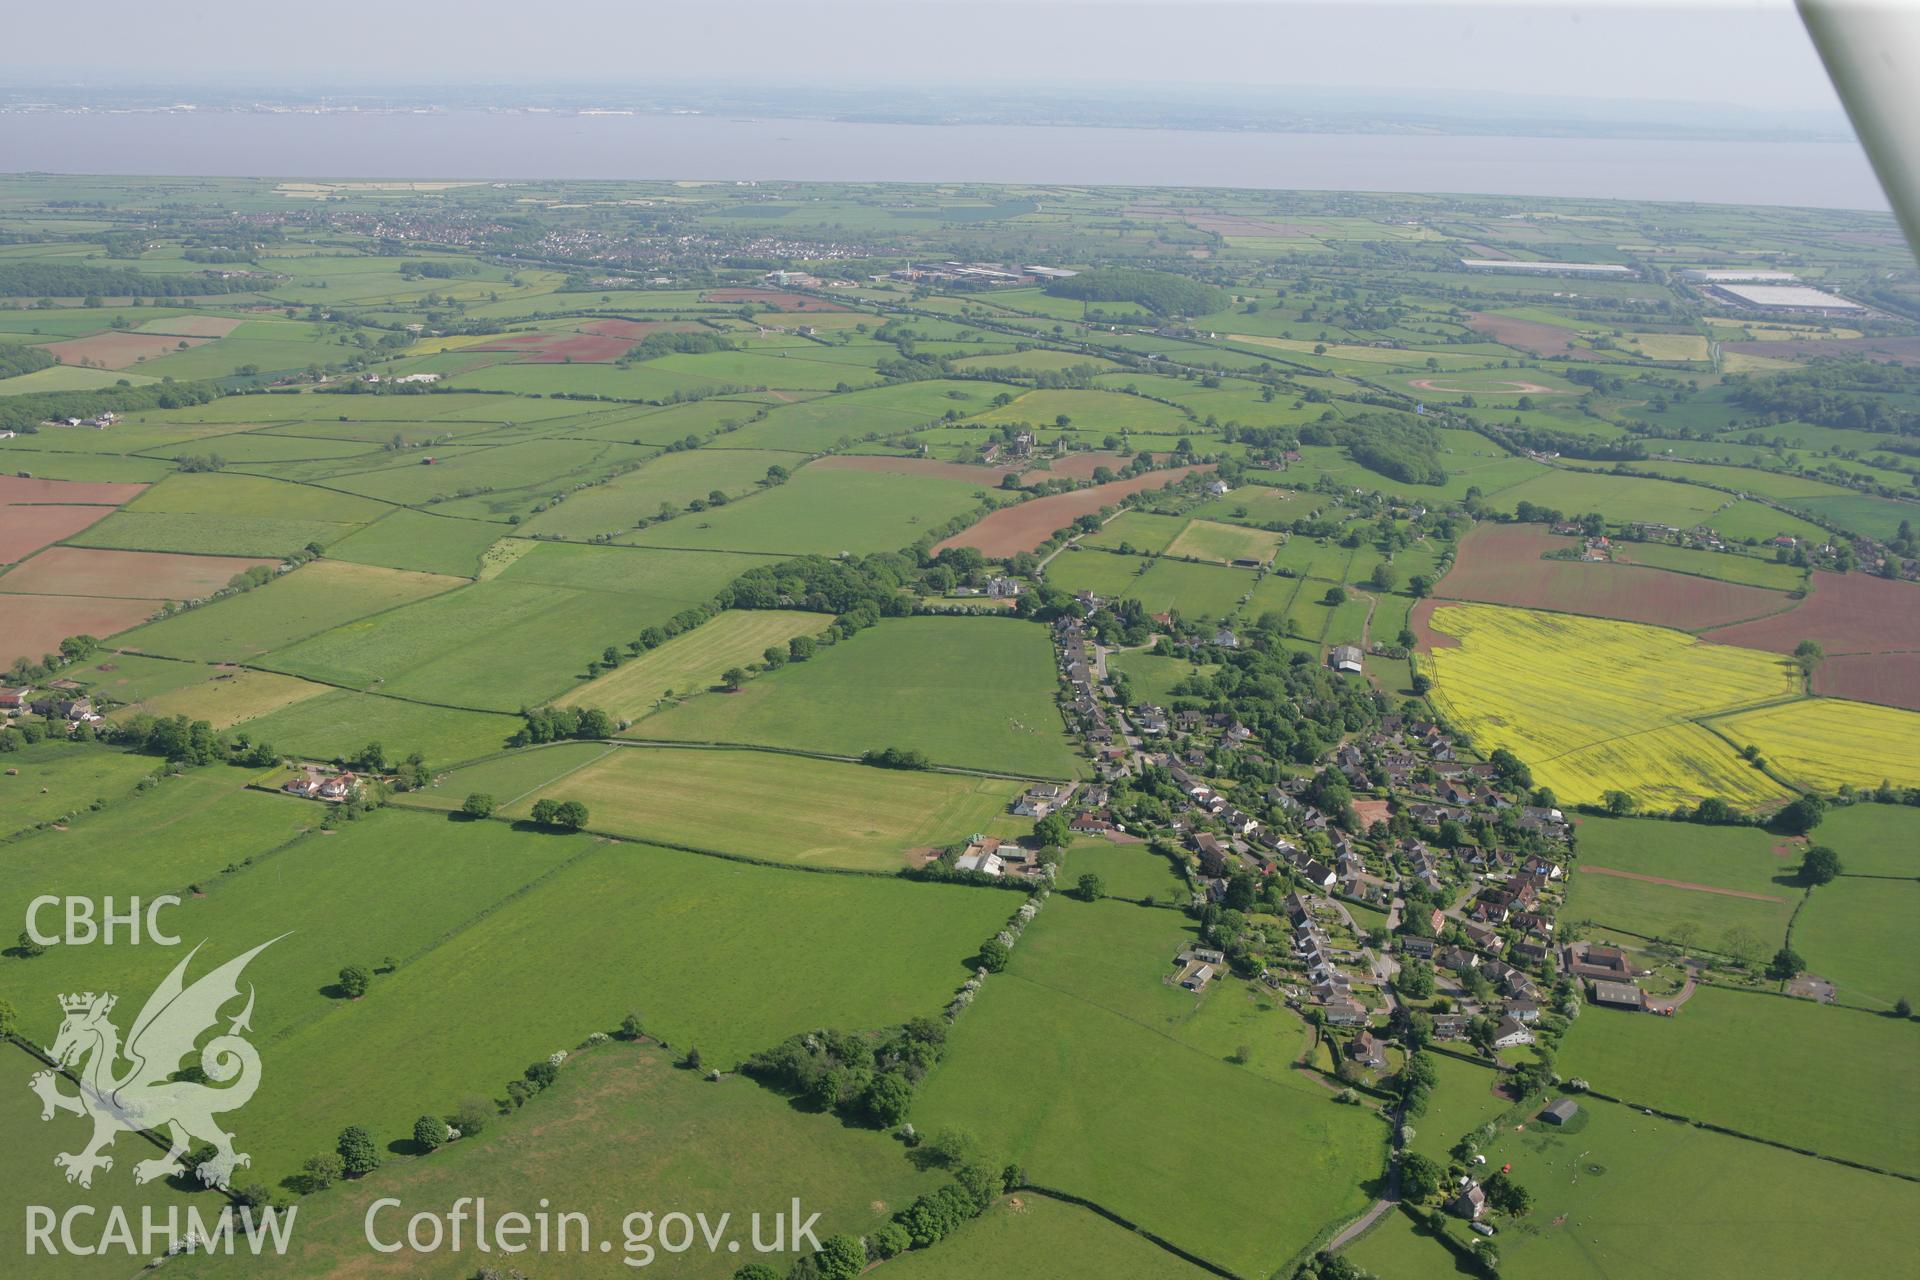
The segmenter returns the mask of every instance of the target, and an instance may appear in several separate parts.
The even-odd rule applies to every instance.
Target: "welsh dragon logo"
[[[198,1052],[199,1070],[211,1084],[174,1078],[202,1033],[219,1022],[221,1008],[240,996],[239,978],[246,965],[276,938],[229,961],[188,986],[184,976],[198,946],[182,960],[146,1001],[122,1044],[118,1028],[108,1019],[118,1000],[114,994],[89,992],[60,997],[65,1017],[55,1041],[46,1053],[64,1071],[78,1066],[78,1094],[60,1092],[61,1073],[46,1069],[32,1076],[30,1087],[43,1100],[42,1120],[64,1111],[93,1120],[93,1137],[83,1150],[53,1158],[70,1182],[90,1188],[95,1170],[112,1170],[113,1158],[105,1153],[121,1131],[166,1131],[171,1145],[164,1155],[135,1164],[134,1179],[141,1184],[187,1171],[181,1159],[194,1142],[211,1143],[216,1153],[196,1169],[202,1184],[226,1189],[235,1169],[251,1164],[214,1117],[246,1105],[259,1086],[259,1053],[240,1033],[249,1030],[255,995],[249,983],[245,1008]]]

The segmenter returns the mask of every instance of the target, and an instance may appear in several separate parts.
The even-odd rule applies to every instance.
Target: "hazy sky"
[[[841,0],[574,0],[530,5],[523,0],[334,0],[316,6],[273,0],[93,0],[84,4],[14,5],[0,57],[0,82],[42,82],[58,74],[149,83],[299,84],[306,87],[588,79],[650,83],[700,80],[774,85],[1005,82],[1026,86],[1087,82],[1143,91],[1171,84],[1255,84],[1281,89],[1344,87],[1475,90],[1601,98],[1703,101],[1788,109],[1838,107],[1789,0],[1695,0],[1691,4],[1518,2],[1479,4],[1353,0],[1332,4],[1276,0],[893,0],[846,3]]]

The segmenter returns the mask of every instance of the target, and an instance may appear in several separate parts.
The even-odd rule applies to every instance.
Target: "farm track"
[[[1685,890],[1748,900],[1782,904],[1788,900],[1778,896],[1677,880],[1582,863],[1579,868],[1580,872],[1660,885]]]
[[[717,741],[686,741],[663,739],[622,738],[600,740],[610,745],[644,749],[681,749],[755,751],[764,753],[796,756],[844,763],[863,764],[861,757],[792,747],[780,747],[752,743]],[[1029,782],[1059,782],[1063,779],[1009,772],[987,770],[964,766],[935,764],[924,771],[1002,780]]]

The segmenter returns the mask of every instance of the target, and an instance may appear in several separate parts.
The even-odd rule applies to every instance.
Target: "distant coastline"
[[[1886,210],[1885,199],[1858,144],[1445,134],[1311,133],[1120,127],[862,123],[800,117],[759,118],[650,111],[351,110],[347,111],[0,111],[0,171],[117,174],[527,180],[539,178],[967,182],[1453,193]]]

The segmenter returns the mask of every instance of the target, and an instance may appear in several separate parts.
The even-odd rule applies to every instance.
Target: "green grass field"
[[[1099,836],[1079,836],[1068,847],[1068,857],[1062,871],[1061,884],[1070,884],[1086,873],[1098,874],[1104,882],[1106,895],[1139,901],[1149,899],[1161,904],[1184,905],[1192,895],[1184,876],[1180,875],[1166,857],[1152,852],[1143,843],[1116,843]]]
[[[477,571],[482,553],[508,531],[504,526],[488,522],[428,514],[405,508],[398,508],[328,547],[330,558],[381,566],[459,576],[471,576]]]
[[[742,551],[781,555],[860,553],[905,548],[952,519],[979,506],[988,486],[940,478],[860,471],[802,470],[782,485],[704,513],[694,513],[623,536],[620,542],[642,546]]]
[[[1561,1075],[1587,1078],[1593,1088],[1633,1103],[1644,1104],[1825,1154],[1910,1174],[1920,1172],[1919,1078],[1907,1068],[1914,1051],[1915,1027],[1875,1015],[1796,1000],[1710,988],[1699,989],[1672,1019],[1589,1008],[1567,1035],[1558,1061]],[[1818,1105],[1808,1107],[1804,1083],[1823,1079]],[[1848,1069],[1839,1073],[1828,1068],[1836,1054],[1844,1054]]]
[[[128,632],[117,640],[119,645],[145,653],[201,661],[245,662],[345,622],[394,609],[463,585],[459,579],[441,575],[395,570],[325,559],[312,561],[253,590]]]
[[[1576,832],[1581,859],[1572,872],[1566,907],[1566,916],[1651,937],[1677,939],[1690,927],[1695,945],[1716,951],[1729,928],[1749,929],[1771,948],[1781,945],[1802,891],[1797,881],[1798,857],[1778,837],[1756,828],[1695,826],[1650,819],[1612,819],[1582,815]],[[1600,874],[1595,867],[1653,879]],[[1653,882],[1658,878],[1701,887],[1685,888]]]
[[[1045,628],[1024,621],[984,618],[913,618],[886,620],[799,663],[753,678],[738,694],[707,694],[643,720],[632,732],[637,736],[685,741],[752,743],[852,755],[891,746],[921,750],[937,763],[1054,777],[1076,776],[1084,765],[1073,753],[1053,697],[1056,684],[1051,642]]]
[[[1195,519],[1166,550],[1170,556],[1225,562],[1246,559],[1264,563],[1270,558],[1281,540],[1279,535],[1235,525]]]
[[[1185,1038],[1197,1004],[1238,997],[1230,984],[1199,999],[1160,980],[1187,934],[1177,914],[1118,903],[1084,904],[1056,894],[1015,950],[1010,968],[990,981],[953,1036],[948,1057],[923,1087],[911,1119],[924,1131],[959,1125],[1023,1164],[1031,1181],[1088,1198],[1243,1276],[1269,1274],[1333,1220],[1358,1212],[1366,1200],[1359,1183],[1378,1172],[1385,1130],[1377,1118],[1333,1101],[1333,1093],[1283,1065],[1297,1043],[1299,1022],[1276,1011],[1264,1016],[1289,1022],[1287,1052],[1269,1074],[1227,1062],[1234,1046]],[[1220,1134],[1213,1118],[1231,1114],[1234,1177],[1220,1176]],[[1001,1071],[1017,1062],[1022,1087],[1008,1089]]]
[[[909,1252],[887,1263],[886,1280],[973,1280],[978,1277],[1024,1275],[1042,1257],[1051,1280],[1103,1280],[1123,1276],[1133,1280],[1198,1280],[1208,1273],[1090,1211],[1040,1195],[1022,1194],[993,1204],[983,1216],[927,1250]]]
[[[664,455],[608,483],[579,490],[524,524],[529,533],[565,538],[589,538],[596,535],[626,533],[640,520],[654,518],[666,506],[678,511],[693,499],[705,500],[716,489],[733,500],[755,492],[770,467],[777,464],[791,469],[804,460],[795,454],[765,450],[709,448]]]
[[[0,769],[0,837],[86,809],[98,801],[119,800],[142,778],[161,769],[165,762],[118,750],[87,748],[63,742],[44,742],[7,753]]]
[[[245,1134],[257,1177],[275,1183],[352,1121],[370,1124],[385,1142],[403,1135],[424,1108],[447,1108],[466,1095],[498,1096],[524,1065],[641,1009],[651,1031],[678,1045],[698,1044],[719,1066],[808,1025],[878,1026],[937,1009],[966,975],[966,960],[1006,916],[1009,895],[875,878],[803,875],[633,844],[518,831],[503,822],[470,823],[438,814],[391,811],[304,840],[206,887],[167,918],[184,936],[209,938],[205,962],[291,930],[248,969],[260,992],[254,1027],[268,1067]],[[45,1037],[58,1017],[57,990],[150,990],[173,958],[143,947],[68,948],[37,961],[15,984],[26,1034]],[[331,990],[340,965],[392,956],[401,966],[362,1001],[340,1000]],[[106,850],[100,867],[125,885],[141,844],[124,840]],[[832,937],[816,927],[821,916],[843,914],[861,927]],[[309,802],[247,797],[310,815]],[[212,859],[198,841],[189,853],[203,865]],[[838,980],[852,966],[865,971],[858,983]]]
[[[568,691],[559,704],[601,708],[617,718],[638,719],[658,710],[661,700],[670,694],[683,698],[708,691],[730,667],[761,663],[769,647],[785,649],[791,638],[821,633],[831,620],[825,615],[785,610],[728,610],[693,630],[624,663],[616,670]]]
[[[1912,1182],[1865,1172],[1645,1115],[1602,1101],[1581,1100],[1583,1114],[1564,1130],[1536,1123],[1504,1134],[1486,1150],[1490,1167],[1512,1163],[1512,1176],[1532,1193],[1536,1207],[1526,1219],[1502,1225],[1497,1241],[1501,1274],[1523,1280],[1597,1280],[1624,1275],[1686,1275],[1708,1280],[1764,1277],[1791,1280],[1809,1275],[1892,1274],[1920,1243],[1920,1190]],[[1451,1259],[1433,1240],[1419,1240],[1430,1251],[1429,1269],[1400,1275],[1453,1275]],[[1375,1266],[1365,1241],[1351,1253],[1355,1261]],[[1819,1233],[1804,1229],[1810,1219],[1826,1225]]]
[[[403,759],[413,751],[422,752],[431,765],[442,766],[500,751],[522,722],[515,716],[435,706],[346,690],[334,690],[247,722],[246,730],[255,741],[266,742],[289,754],[320,760],[354,757],[369,741],[380,741],[394,758]]]
[[[408,1206],[450,1205],[461,1196],[485,1196],[491,1213],[537,1213],[541,1203],[588,1215],[595,1236],[586,1252],[547,1251],[538,1258],[542,1277],[603,1277],[624,1260],[646,1264],[644,1274],[720,1280],[755,1258],[784,1269],[798,1254],[755,1252],[749,1215],[762,1215],[765,1243],[773,1241],[771,1219],[799,1193],[808,1214],[819,1211],[818,1239],[837,1232],[868,1233],[918,1194],[943,1184],[941,1173],[917,1171],[894,1141],[801,1111],[740,1076],[713,1085],[675,1066],[666,1050],[615,1043],[573,1057],[554,1086],[517,1115],[495,1118],[479,1137],[454,1143],[427,1157],[393,1157],[373,1175],[310,1198],[301,1205],[298,1255],[275,1269],[289,1277],[355,1274],[465,1280],[476,1268],[471,1254],[381,1256],[367,1246],[363,1221],[373,1200],[392,1196]],[[740,1251],[668,1253],[652,1238],[654,1253],[627,1252],[624,1223],[634,1211],[704,1213],[710,1223],[729,1213]],[[1085,1212],[1061,1208],[1061,1222],[1040,1218],[1067,1239],[1108,1237],[1109,1256],[1149,1261],[1158,1251]],[[213,1278],[251,1274],[258,1265],[220,1257],[170,1263],[180,1274]],[[606,1160],[609,1133],[619,1133],[626,1152],[612,1169]],[[378,1217],[379,1228],[404,1232],[406,1212]],[[612,1259],[596,1250],[600,1237],[613,1241]],[[972,1245],[992,1252],[996,1243],[987,1237]]]
[[[579,799],[588,805],[594,830],[777,862],[888,872],[911,864],[909,851],[962,842],[1002,814],[1019,790],[1018,783],[948,774],[906,772],[768,752],[630,747],[609,750],[508,803],[509,795],[496,794],[507,817],[524,818],[538,798]],[[457,773],[438,789],[443,803],[457,804],[467,792],[492,786]],[[729,799],[751,796],[750,804]]]

